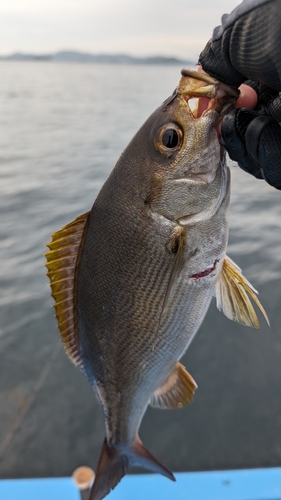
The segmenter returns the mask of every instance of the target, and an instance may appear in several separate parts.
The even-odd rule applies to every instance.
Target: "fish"
[[[250,297],[268,320],[267,316],[257,297],[257,292],[241,272],[240,268],[226,255],[230,190],[230,171],[226,164],[225,152],[218,139],[218,127],[223,115],[235,105],[238,91],[219,82],[208,75],[184,68],[175,91],[146,121],[123,152],[100,191],[91,210],[53,234],[46,253],[48,274],[54,299],[58,325],[67,354],[80,371],[86,376],[103,408],[105,425],[105,434],[94,482],[90,492],[90,500],[101,500],[115,487],[131,466],[141,466],[175,480],[174,474],[148,450],[139,438],[138,431],[148,405],[163,409],[180,409],[192,401],[197,384],[180,361],[202,323],[212,298],[216,296],[217,306],[229,319],[258,329],[259,322]],[[199,100],[198,106],[192,109],[191,101],[195,98]]]

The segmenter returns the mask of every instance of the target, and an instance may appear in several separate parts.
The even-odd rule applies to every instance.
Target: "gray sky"
[[[63,49],[73,49],[98,53],[128,53],[134,55],[170,55],[195,60],[211,35],[214,27],[220,23],[221,14],[232,10],[240,2],[237,0],[0,0],[0,51],[2,56],[17,51],[37,53],[51,52]]]

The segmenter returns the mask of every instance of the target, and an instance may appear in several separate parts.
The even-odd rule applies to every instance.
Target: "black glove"
[[[222,16],[222,25],[215,28],[212,39],[207,44],[199,57],[199,62],[206,73],[229,85],[238,86],[246,80],[260,82],[277,91],[281,91],[281,57],[280,53],[281,39],[281,0],[244,0],[231,14]]]
[[[241,168],[258,178],[262,178],[277,189],[281,189],[281,126],[281,99],[278,94],[281,89],[281,0],[243,0],[231,14],[222,16],[222,25],[215,28],[212,39],[208,43],[200,55],[199,62],[207,73],[225,83],[237,87],[247,79],[253,80],[250,84],[257,92],[259,100],[258,105],[255,110],[247,109],[241,109],[233,111],[224,117],[222,124],[222,141],[231,158],[237,162]]]
[[[253,175],[257,178],[266,180],[270,185],[281,190],[281,128],[279,124],[281,121],[281,99],[278,92],[268,88],[265,85],[247,81],[245,83],[251,86],[258,93],[258,104],[255,110],[245,108],[233,110],[223,118],[221,130],[221,141],[228,152],[231,159],[237,161],[239,166],[245,171]]]

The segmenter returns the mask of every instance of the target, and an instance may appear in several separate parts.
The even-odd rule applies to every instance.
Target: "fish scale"
[[[59,328],[68,355],[89,380],[103,408],[105,424],[105,439],[102,447],[95,480],[90,493],[90,500],[101,500],[114,488],[132,465],[142,466],[174,480],[173,474],[144,446],[137,433],[148,404],[163,409],[181,408],[192,401],[197,384],[179,361],[203,321],[213,295],[216,295],[218,308],[229,318],[249,326],[258,327],[258,320],[248,294],[268,319],[250,283],[242,276],[241,271],[226,255],[230,185],[230,174],[225,162],[225,153],[219,143],[216,129],[224,113],[233,107],[238,94],[234,89],[224,86],[207,75],[184,69],[180,82],[175,92],[146,121],[123,152],[101,190],[91,210],[54,234],[46,258]],[[189,108],[188,101],[194,96],[209,97],[208,109],[197,117]]]

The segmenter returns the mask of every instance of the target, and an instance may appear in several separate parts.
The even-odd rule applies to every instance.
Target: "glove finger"
[[[258,98],[258,102],[257,107],[265,107],[269,103],[276,97],[279,96],[279,92],[276,90],[272,89],[266,85],[262,83],[250,80],[245,80],[244,84],[254,89],[257,94]]]
[[[281,129],[277,122],[270,116],[256,116],[250,123],[246,131],[245,140],[247,153],[258,166],[263,177],[270,185],[278,189],[281,189]]]
[[[232,26],[224,30],[223,38],[214,41],[211,39],[200,54],[198,63],[202,66],[203,70],[220,81],[229,85],[239,87],[247,78],[247,77],[238,72],[233,66],[230,60],[228,46],[229,48],[230,40],[232,33]]]
[[[274,99],[267,105],[266,110],[267,114],[271,115],[280,125],[281,122],[281,98],[279,96]]]
[[[239,135],[241,139],[245,142],[245,137],[247,129],[252,120],[257,117],[257,112],[254,110],[246,108],[241,108],[236,111],[235,116],[235,130]]]
[[[232,111],[225,116],[222,121],[221,132],[221,142],[226,149],[231,159],[237,162],[240,168],[258,178],[261,179],[263,178],[259,167],[249,154],[246,147],[245,138],[247,128],[249,124],[258,115],[252,110],[245,109],[241,109]]]

